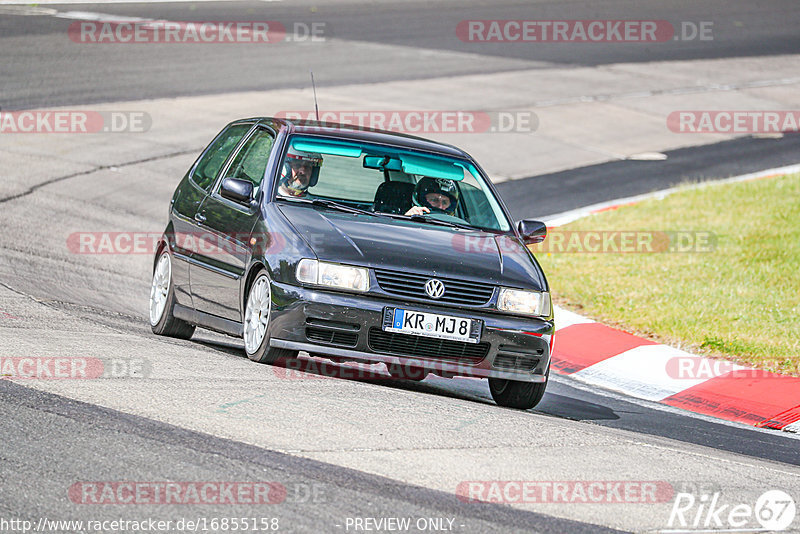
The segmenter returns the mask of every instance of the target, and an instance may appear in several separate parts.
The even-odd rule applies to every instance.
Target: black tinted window
[[[212,143],[208,148],[198,163],[192,176],[193,181],[202,188],[208,190],[213,183],[225,161],[244,135],[249,131],[252,125],[248,124],[239,124],[231,126],[222,132]]]

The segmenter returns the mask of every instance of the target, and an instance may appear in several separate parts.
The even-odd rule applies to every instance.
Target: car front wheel
[[[262,272],[256,278],[250,287],[246,304],[243,325],[243,332],[246,354],[252,360],[259,363],[273,363],[282,358],[293,358],[297,356],[297,351],[286,349],[270,347],[269,342],[269,331],[271,311],[271,287],[269,278],[266,273]]]
[[[526,410],[534,407],[539,403],[543,396],[547,385],[547,381],[540,383],[514,381],[505,379],[493,378],[489,378],[489,385],[492,396],[496,403],[500,406],[517,409],[521,409]],[[549,380],[549,368],[546,376]]]
[[[152,331],[156,334],[184,339],[190,339],[195,330],[195,326],[175,317],[173,311],[175,304],[175,299],[171,273],[171,258],[166,248],[161,254],[154,270],[150,298],[150,322]]]

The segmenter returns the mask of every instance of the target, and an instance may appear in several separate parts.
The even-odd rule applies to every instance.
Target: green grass
[[[800,375],[800,179],[800,174],[745,182],[685,189],[660,200],[655,199],[584,218],[559,229],[573,231],[609,231],[620,230],[697,232],[713,237],[703,252],[607,253],[560,253],[546,240],[542,251],[534,250],[548,277],[554,299],[559,304],[598,320],[695,353],[724,358],[771,371]],[[657,234],[653,248],[665,243],[664,234]]]

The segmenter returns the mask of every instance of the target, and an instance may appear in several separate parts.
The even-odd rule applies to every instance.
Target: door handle
[[[206,216],[199,212],[197,212],[194,217],[194,218],[198,223],[202,223],[206,221],[207,220]]]

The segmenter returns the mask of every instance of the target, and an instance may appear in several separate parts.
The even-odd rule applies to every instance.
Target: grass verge
[[[654,199],[593,215],[552,231],[544,243],[532,248],[548,276],[555,302],[595,319],[697,354],[719,357],[771,371],[800,376],[800,182],[800,174],[759,180],[686,189],[661,199]]]

